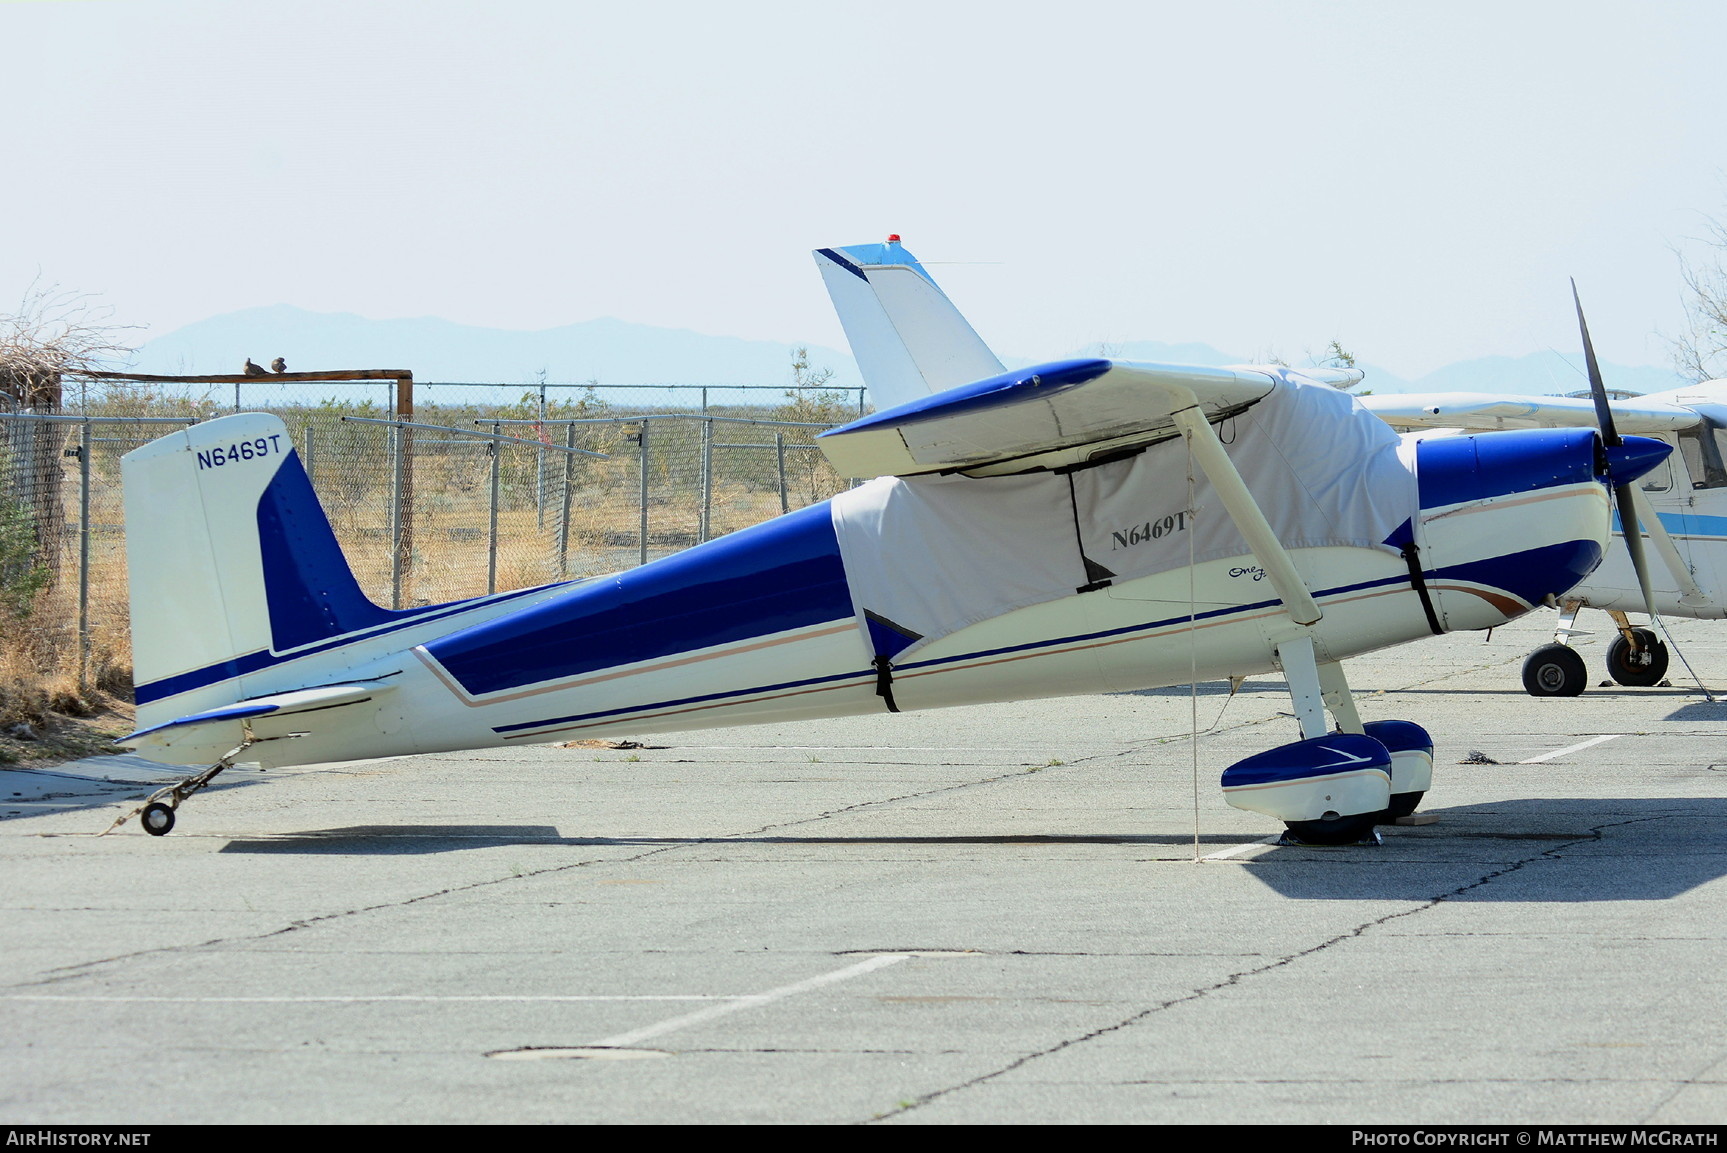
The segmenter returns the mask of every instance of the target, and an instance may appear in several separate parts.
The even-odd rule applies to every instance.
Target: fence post
[[[411,573],[414,538],[414,478],[413,461],[415,453],[414,430],[408,427],[401,427],[397,438],[399,478],[395,493],[397,533],[393,537],[396,555],[392,563],[393,581],[397,586],[395,607],[400,608],[400,585]],[[395,420],[410,423],[414,420],[413,380],[411,372],[396,378],[395,397]]]
[[[314,425],[310,420],[303,425],[304,465],[309,483],[316,489],[314,438]]]
[[[401,425],[391,425],[391,501],[389,522],[391,547],[391,608],[398,609],[402,608],[404,518],[403,514],[404,462],[403,438],[406,431]]]
[[[649,524],[649,421],[643,418],[638,439],[640,454],[639,486],[640,506],[639,541],[639,564],[646,564],[648,560]]]
[[[713,486],[713,420],[707,419],[702,422],[701,441],[701,473],[700,504],[698,528],[698,543],[706,542],[711,537],[711,510]]]
[[[494,440],[488,442],[491,457],[490,474],[488,549],[488,596],[496,592],[498,537],[498,522],[501,464],[501,442]],[[500,423],[493,421],[492,431],[495,436],[500,434]]]
[[[536,528],[543,531],[546,497],[546,465],[545,450],[537,450],[536,465]],[[544,442],[548,439],[544,426],[547,413],[546,386],[543,369],[539,385],[538,413],[540,422],[536,430],[536,436]]]
[[[90,643],[89,624],[89,611],[90,525],[90,458],[92,442],[90,422],[87,417],[80,427],[79,459],[80,463],[80,538],[78,635],[79,639],[79,665],[78,680],[80,693],[87,693]]]
[[[557,568],[560,579],[568,577],[567,564],[572,506],[573,473],[575,453],[569,452],[565,454],[561,513],[558,539]],[[566,424],[566,447],[574,449],[576,437],[576,424]]]
[[[774,454],[779,464],[779,512],[788,514],[791,509],[791,495],[786,487],[786,433],[774,433]]]

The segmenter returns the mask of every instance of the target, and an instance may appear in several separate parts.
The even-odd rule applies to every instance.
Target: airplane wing
[[[1455,392],[1445,393],[1376,395],[1359,398],[1366,409],[1401,431],[1432,427],[1475,431],[1551,427],[1596,427],[1594,404],[1590,398],[1524,396]],[[1682,430],[1699,424],[1700,416],[1692,409],[1646,397],[1609,401],[1619,431],[1638,433]]]
[[[189,715],[133,732],[117,739],[116,743],[130,745],[155,743],[145,739],[168,730],[201,725],[247,720],[266,715],[283,716],[362,702],[392,689],[393,685],[380,681],[364,681],[309,688],[268,695]]]
[[[1196,401],[1209,422],[1215,422],[1245,410],[1285,383],[1312,383],[1312,377],[1279,367],[1225,368],[1153,365],[1094,358],[1060,361],[1005,373],[882,411],[819,435],[818,443],[842,476],[904,476],[948,472],[1010,472],[1072,464],[1178,435],[1173,412]]]

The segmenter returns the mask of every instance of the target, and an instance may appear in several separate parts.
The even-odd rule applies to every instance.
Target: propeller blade
[[[1649,572],[1642,540],[1639,506],[1648,514],[1652,537],[1685,596],[1703,597],[1669,537],[1635,485],[1635,476],[1625,476],[1622,484],[1609,480],[1627,549],[1637,578],[1645,612],[1676,653],[1680,651],[1655,609]],[[1617,431],[1605,387],[1586,324],[1574,277],[1571,281],[1592,395],[1605,456],[1611,461],[1615,454],[1612,450],[1624,443]],[[1680,658],[1707,699],[1713,703],[1713,696],[1679,653]]]
[[[1609,447],[1617,446],[1621,441],[1614,422],[1604,383],[1592,344],[1574,278],[1571,283],[1586,361],[1591,393],[1595,407],[1598,426],[1605,444]]]
[[[1633,483],[1613,483],[1614,503],[1619,516],[1622,532],[1642,596],[1644,609],[1653,622],[1656,618],[1652,588],[1637,510]],[[1610,461],[1615,455],[1612,451],[1623,444],[1615,425],[1601,372],[1588,330],[1575,280],[1571,283],[1584,351],[1592,398],[1594,403],[1600,435]]]

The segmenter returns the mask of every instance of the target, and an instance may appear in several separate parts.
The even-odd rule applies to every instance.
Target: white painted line
[[[240,996],[58,995],[0,994],[0,1001],[43,1002],[216,1004],[381,1003],[546,1003],[550,1002],[729,1001],[747,999],[749,995],[374,995]]]
[[[909,954],[882,954],[839,970],[757,994],[742,997],[638,1029],[589,1043],[585,1048],[614,1048],[628,1046],[737,1011],[758,1006],[867,973],[909,959]]]
[[[1224,860],[1258,847],[1272,845],[1276,845],[1281,834],[1269,836],[1250,842],[1233,846],[1215,853],[1209,854],[1200,858],[1201,862],[1220,860]]]
[[[1536,757],[1521,761],[1515,763],[1522,765],[1538,764],[1573,753],[1604,742],[1619,738],[1626,734],[1610,734],[1601,736]]]

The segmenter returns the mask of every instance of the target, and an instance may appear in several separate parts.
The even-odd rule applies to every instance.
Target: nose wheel
[[[1525,690],[1532,696],[1576,696],[1582,693],[1587,683],[1587,671],[1584,661],[1576,652],[1566,645],[1556,643],[1543,646],[1531,653],[1524,663],[1522,677]]]

